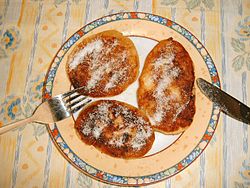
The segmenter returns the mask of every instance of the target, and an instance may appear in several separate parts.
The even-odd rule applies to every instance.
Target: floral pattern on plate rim
[[[207,146],[213,135],[217,125],[220,112],[218,107],[214,104],[212,111],[211,117],[206,131],[200,141],[190,154],[188,154],[185,158],[175,165],[163,171],[151,175],[134,177],[130,177],[120,176],[104,172],[89,165],[78,157],[68,146],[63,139],[55,123],[51,128],[47,126],[48,131],[52,139],[56,146],[62,154],[72,165],[85,174],[91,176],[91,177],[100,181],[112,184],[119,185],[133,186],[153,184],[166,179],[180,172],[192,163],[202,152]],[[56,72],[62,59],[72,45],[83,36],[90,31],[102,25],[115,21],[131,19],[139,19],[158,23],[170,28],[182,35],[196,48],[204,60],[211,76],[212,83],[220,88],[220,83],[217,71],[212,59],[205,48],[198,39],[191,34],[188,30],[176,23],[166,18],[148,13],[136,12],[122,12],[100,18],[84,26],[69,38],[60,49],[57,53],[52,62],[46,77],[45,80],[45,85],[43,91],[43,100],[50,98],[52,94],[53,83]]]

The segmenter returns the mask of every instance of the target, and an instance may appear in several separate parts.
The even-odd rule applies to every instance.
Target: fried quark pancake
[[[139,58],[135,47],[132,41],[127,37],[123,36],[120,32],[113,30],[109,30],[91,36],[86,38],[80,43],[75,47],[68,57],[66,65],[66,70],[70,80],[74,88],[85,86],[81,91],[81,93],[87,96],[96,97],[104,97],[113,96],[117,95],[121,93],[131,84],[136,80],[138,75],[139,69]]]
[[[78,134],[83,142],[89,145],[93,145],[102,152],[114,157],[125,158],[127,159],[132,158],[136,158],[144,156],[151,148],[155,138],[154,132],[150,125],[149,119],[139,110],[131,105],[113,100],[100,100],[94,102],[90,104],[85,108],[81,111],[76,121],[75,126]]]
[[[156,45],[148,55],[145,61],[142,73],[139,79],[139,87],[137,92],[138,106],[148,116],[153,127],[156,130],[166,134],[177,134],[187,129],[193,121],[193,117],[195,113],[195,109],[194,80],[194,72],[193,63],[188,53],[180,43],[171,38],[161,41]]]

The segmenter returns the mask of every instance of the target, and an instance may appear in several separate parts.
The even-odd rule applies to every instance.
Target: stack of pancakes
[[[142,72],[139,78],[139,87],[137,91],[138,109],[126,103],[113,100],[101,100],[91,103],[82,110],[76,121],[75,126],[78,134],[84,143],[94,146],[102,152],[114,157],[127,158],[136,158],[144,156],[151,148],[155,138],[154,131],[158,131],[167,134],[177,134],[184,131],[191,125],[195,112],[194,77],[194,72],[193,63],[188,53],[180,43],[171,38],[161,41],[153,48],[146,58]],[[109,30],[91,36],[84,39],[75,47],[68,57],[66,69],[69,78],[72,84],[75,88],[84,86],[80,92],[84,95],[92,97],[106,97],[118,95],[124,91],[137,79],[139,71],[139,58],[135,47],[132,41],[117,31],[113,30]]]

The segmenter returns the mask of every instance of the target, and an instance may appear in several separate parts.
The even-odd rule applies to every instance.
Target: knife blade
[[[243,122],[247,124],[250,124],[250,108],[235,98],[231,96],[217,87],[213,85],[205,80],[199,77],[196,81],[197,84],[202,93],[207,97],[213,102],[218,105],[221,110],[221,111],[235,119],[236,119]]]

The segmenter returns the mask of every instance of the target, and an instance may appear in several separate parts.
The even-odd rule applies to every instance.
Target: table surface
[[[157,14],[175,21],[189,30],[204,44],[212,57],[218,70],[223,89],[246,104],[250,105],[250,13],[250,0],[244,0],[231,1],[225,0],[129,0],[123,1],[111,0],[5,0],[0,0],[0,63],[1,67],[0,72],[0,126],[29,116],[41,101],[42,88],[44,79],[52,58],[65,40],[85,24],[105,15],[123,11],[142,11]],[[94,180],[82,174],[65,160],[54,146],[44,126],[37,124],[30,124],[17,130],[12,131],[0,136],[0,187],[100,187],[115,187]],[[250,150],[249,145],[250,127],[227,116],[221,115],[216,132],[207,148],[197,160],[179,174],[165,181],[146,187],[234,187],[241,188],[250,187]]]

